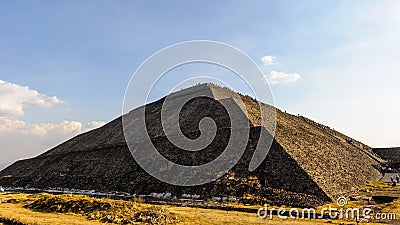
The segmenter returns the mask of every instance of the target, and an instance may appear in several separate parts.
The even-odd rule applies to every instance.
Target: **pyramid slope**
[[[256,199],[267,199],[275,204],[298,205],[315,205],[322,204],[339,196],[354,192],[367,183],[380,178],[379,162],[361,149],[314,125],[299,117],[276,110],[276,119],[277,123],[274,142],[268,156],[257,170],[249,173],[248,166],[257,144],[260,129],[270,130],[273,128],[261,126],[259,104],[253,99],[239,95],[249,113],[247,115],[252,126],[250,133],[250,140],[244,155],[239,163],[226,175],[209,184],[193,187],[179,187],[168,185],[153,178],[140,168],[131,156],[124,139],[121,117],[114,120],[100,128],[77,136],[35,158],[17,162],[0,173],[0,185],[4,186],[58,187],[85,189],[93,189],[101,191],[125,191],[141,194],[154,192],[197,193],[205,197],[224,195],[242,197],[246,194],[254,195]],[[220,154],[229,138],[229,131],[222,128],[218,129],[219,135],[209,147],[197,155],[180,151],[165,139],[159,118],[164,98],[145,106],[149,111],[149,133],[154,142],[168,159],[179,163],[200,164],[209,161]],[[194,137],[199,135],[196,124],[204,115],[210,115],[224,128],[226,122],[223,111],[215,107],[215,103],[211,103],[204,99],[198,99],[183,111],[182,128],[185,134]],[[207,84],[203,84],[173,94],[168,97],[174,98],[202,93],[220,100],[235,99],[237,95],[230,90]],[[264,104],[261,107],[273,108]]]
[[[333,200],[340,196],[346,195],[359,189],[367,183],[377,180],[382,176],[378,169],[380,164],[373,158],[360,149],[344,141],[340,140],[321,129],[316,129],[312,125],[302,122],[301,118],[278,111],[278,116],[277,129],[275,138],[293,158]]]

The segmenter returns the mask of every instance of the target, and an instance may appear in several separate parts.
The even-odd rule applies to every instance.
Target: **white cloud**
[[[302,77],[297,73],[288,73],[273,71],[271,71],[267,79],[272,84],[279,84],[277,83],[285,84],[294,82],[300,79]]]
[[[22,158],[33,157],[80,133],[88,131],[106,124],[100,121],[93,121],[83,125],[81,122],[64,120],[58,123],[30,123],[18,118],[24,115],[24,109],[29,106],[35,106],[47,108],[57,104],[62,104],[63,102],[55,96],[51,97],[33,90],[28,87],[10,83],[0,80],[0,141],[1,145],[0,156],[1,154],[0,163],[5,162],[14,161]]]
[[[94,129],[104,124],[104,122],[94,121],[84,125],[80,122],[74,121],[63,121],[59,123],[47,123],[29,124],[21,120],[4,117],[0,117],[0,140],[1,146],[0,153],[1,157],[0,162],[10,162],[25,158],[33,157],[67,140],[72,137],[84,132]]]
[[[265,56],[261,58],[261,60],[264,64],[265,65],[267,66],[276,64],[276,60],[275,62],[276,57],[272,56]]]
[[[0,80],[0,116],[19,116],[24,114],[24,108],[28,106],[50,107],[56,104],[64,103],[55,96],[50,97],[40,93],[38,91],[30,89],[28,86],[23,86],[15,84]]]
[[[105,122],[101,121],[93,121],[89,123],[85,126],[83,131],[87,131],[95,129],[102,126],[106,124]]]
[[[85,125],[80,122],[74,121],[69,121],[65,120],[59,123],[50,123],[28,124],[23,121],[6,117],[0,117],[0,135],[16,134],[37,136],[40,137],[45,137],[49,134],[57,134],[61,136],[69,136],[78,134],[82,132],[86,132],[104,125],[106,122],[98,121],[93,121]]]

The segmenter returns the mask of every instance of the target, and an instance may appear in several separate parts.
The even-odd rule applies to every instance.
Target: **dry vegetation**
[[[42,215],[42,217],[48,217],[44,215],[59,215],[78,216],[75,218],[86,222],[89,220],[103,223],[126,224],[142,223],[151,224],[174,224],[179,222],[178,217],[161,207],[154,206],[140,203],[140,201],[130,201],[103,199],[93,198],[81,195],[61,195],[39,194],[35,195],[23,194],[6,194],[1,196],[2,198],[0,217],[15,219],[27,224],[38,221],[36,220],[31,221],[26,217],[30,217],[31,211],[35,215]],[[30,216],[25,217],[18,217],[27,214]],[[56,220],[52,224],[56,224],[57,218],[53,218]],[[3,214],[3,212],[8,212],[8,214]],[[43,225],[43,222],[38,223]]]
[[[256,224],[287,225],[292,224],[296,225],[319,224],[357,224],[353,221],[337,220],[312,220],[308,219],[292,220],[284,220],[274,216],[273,219],[259,219],[256,214],[234,211],[229,211],[191,207],[180,207],[167,205],[159,206],[144,203],[139,199],[132,201],[117,200],[93,198],[81,195],[52,195],[43,193],[39,194],[12,194],[2,193],[0,197],[1,202],[0,207],[0,224],[32,225],[69,224],[103,224],[107,223],[116,224],[180,224],[185,225],[194,224]],[[375,202],[363,199],[350,201],[347,207],[364,207],[368,205],[373,205],[374,211],[395,213],[400,216],[400,201],[390,202]],[[358,193],[364,196],[372,195],[375,193],[395,193],[400,191],[400,187],[392,187],[384,183],[375,183],[366,187]],[[232,208],[256,208],[261,206],[246,206],[238,204],[232,204]],[[370,224],[399,224],[398,220],[396,221],[380,221],[380,223],[367,223]]]

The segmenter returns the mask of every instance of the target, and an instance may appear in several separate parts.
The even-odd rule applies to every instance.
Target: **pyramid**
[[[237,164],[224,175],[209,183],[193,186],[181,186],[165,183],[149,175],[133,158],[124,137],[122,116],[97,129],[79,135],[34,158],[19,161],[0,172],[0,186],[32,188],[63,188],[100,191],[104,192],[121,191],[143,195],[153,193],[164,193],[169,192],[176,196],[184,194],[198,194],[203,199],[209,199],[215,196],[228,197],[236,197],[244,202],[257,203],[267,202],[274,205],[315,206],[352,194],[368,183],[382,178],[381,165],[385,161],[373,152],[371,148],[340,133],[328,127],[301,116],[292,115],[257,101],[247,96],[240,95],[228,89],[211,84],[202,84],[170,94],[167,98],[172,100],[199,94],[203,96],[192,100],[185,105],[179,115],[179,126],[186,137],[194,139],[202,135],[197,125],[202,118],[211,117],[217,125],[217,135],[207,147],[197,152],[185,151],[174,146],[165,135],[161,123],[161,111],[166,97],[145,106],[147,131],[153,144],[162,155],[172,162],[182,165],[200,165],[210,162],[221,154],[227,145],[231,134],[229,121],[221,104],[225,102],[236,103],[250,123],[248,143],[245,143],[245,151]],[[249,171],[249,165],[260,139],[260,132],[273,133],[274,127],[269,127],[261,122],[260,107],[264,107],[269,110],[273,109],[276,114],[276,127],[274,139],[267,156],[255,170]],[[133,116],[140,107],[129,112]],[[138,145],[141,149],[146,150],[145,145]]]

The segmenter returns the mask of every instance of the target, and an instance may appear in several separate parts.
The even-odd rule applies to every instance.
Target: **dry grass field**
[[[187,206],[183,207],[174,206],[165,204],[161,206],[143,203],[139,198],[133,201],[102,199],[89,197],[81,195],[52,195],[44,193],[37,194],[11,193],[2,193],[0,196],[0,224],[31,225],[48,225],[59,224],[72,225],[89,224],[98,225],[107,223],[116,224],[159,224],[206,225],[241,224],[298,225],[318,224],[316,225],[329,224],[356,224],[356,221],[342,220],[281,219],[274,215],[272,221],[269,217],[266,219],[259,219],[255,213],[246,213],[233,210],[229,211],[213,209],[207,209]],[[382,212],[395,213],[400,216],[400,201],[388,202],[373,202],[366,200],[349,201],[346,207],[362,207],[372,204],[374,209]],[[359,194],[365,196],[371,195],[374,193],[391,195],[389,194],[400,192],[400,187],[392,187],[384,183],[375,183],[365,187]],[[394,221],[372,221],[368,223],[361,223],[374,225],[383,224],[400,224],[397,219]],[[238,204],[230,205],[236,208],[258,208],[262,206],[246,206]],[[338,205],[332,204],[332,208]],[[322,209],[321,206],[317,211]]]

